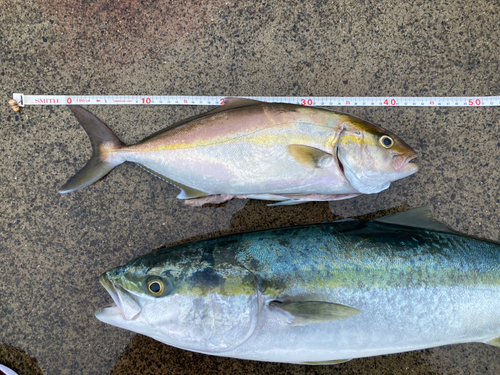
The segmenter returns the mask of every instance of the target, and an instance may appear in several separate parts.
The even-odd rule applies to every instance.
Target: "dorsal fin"
[[[388,216],[372,220],[373,221],[386,224],[392,224],[428,230],[455,234],[456,232],[449,228],[444,224],[435,219],[433,216],[430,206],[423,206]]]
[[[139,142],[138,144],[144,143],[155,137],[160,134],[172,130],[195,120],[197,120],[210,115],[221,112],[241,107],[252,106],[262,104],[264,103],[256,100],[234,97],[224,97],[225,104],[217,107],[209,111],[187,118],[176,123],[166,128],[152,134]]]
[[[212,114],[232,109],[263,104],[263,102],[251,99],[242,98],[236,97],[227,97],[223,99],[224,101],[224,105],[219,106],[214,109],[207,112],[205,113],[208,114]]]

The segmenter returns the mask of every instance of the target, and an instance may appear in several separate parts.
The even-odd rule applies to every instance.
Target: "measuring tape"
[[[285,103],[309,106],[381,106],[394,107],[398,106],[409,107],[417,106],[422,107],[445,107],[500,106],[500,96],[470,97],[307,97],[253,96],[244,98],[273,103]],[[225,105],[225,96],[143,96],[137,95],[133,96],[117,95],[27,95],[15,93],[9,103],[15,110],[28,105]]]

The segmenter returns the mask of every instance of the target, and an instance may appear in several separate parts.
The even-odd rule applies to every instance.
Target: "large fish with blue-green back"
[[[402,139],[378,126],[352,116],[323,109],[286,104],[266,103],[247,99],[227,98],[225,105],[208,112],[183,121],[155,134],[136,144],[128,146],[119,140],[108,127],[92,114],[79,106],[69,106],[89,135],[94,153],[87,165],[66,183],[59,191],[63,194],[81,189],[100,179],[121,163],[128,161],[136,163],[149,172],[181,189],[178,198],[193,206],[200,206],[206,203],[219,203],[235,198],[250,198],[276,201],[280,204],[296,204],[311,201],[330,201],[350,198],[363,194],[377,193],[388,188],[391,182],[415,173],[419,169],[412,161],[417,155]]]
[[[431,218],[429,209],[421,208],[370,221],[345,221],[238,234],[173,246],[138,258],[121,267],[112,269],[101,275],[100,281],[114,299],[114,305],[98,310],[96,315],[101,321],[149,336],[169,345],[206,354],[263,361],[311,364],[329,364],[356,358],[408,351],[456,343],[479,342],[500,346],[500,244],[463,235],[453,231]]]

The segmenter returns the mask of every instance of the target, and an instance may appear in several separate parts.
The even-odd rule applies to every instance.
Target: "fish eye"
[[[162,295],[165,290],[165,286],[164,282],[160,279],[152,279],[147,282],[147,289],[149,293],[153,296],[157,297]]]
[[[394,140],[390,137],[386,135],[380,137],[379,142],[381,146],[387,149],[391,148],[394,144]]]

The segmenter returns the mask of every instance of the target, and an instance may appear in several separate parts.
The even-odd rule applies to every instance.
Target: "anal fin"
[[[310,200],[294,199],[289,199],[287,200],[282,201],[275,203],[269,204],[266,206],[271,207],[276,206],[293,205],[297,205],[299,204],[311,202]]]
[[[299,364],[308,365],[332,365],[344,363],[349,361],[352,359],[341,359],[339,360],[324,361],[314,362],[305,362]]]
[[[141,164],[136,164],[143,169],[161,179],[180,189],[181,189],[181,193],[176,197],[179,199],[189,199],[203,197],[208,195],[208,193],[195,189],[183,184],[177,182],[160,174]]]
[[[290,324],[295,326],[300,325],[305,325],[317,323],[347,319],[362,312],[360,310],[340,304],[318,301],[281,302],[276,300],[269,303],[269,306],[275,308],[285,311],[292,315],[294,319]]]
[[[267,205],[270,206],[293,205],[310,202],[323,201],[333,201],[347,199],[355,197],[361,194],[355,194],[357,193],[345,194],[302,194],[289,194],[275,195],[276,199],[281,198],[280,202]],[[260,198],[256,195],[254,199],[264,199]]]

